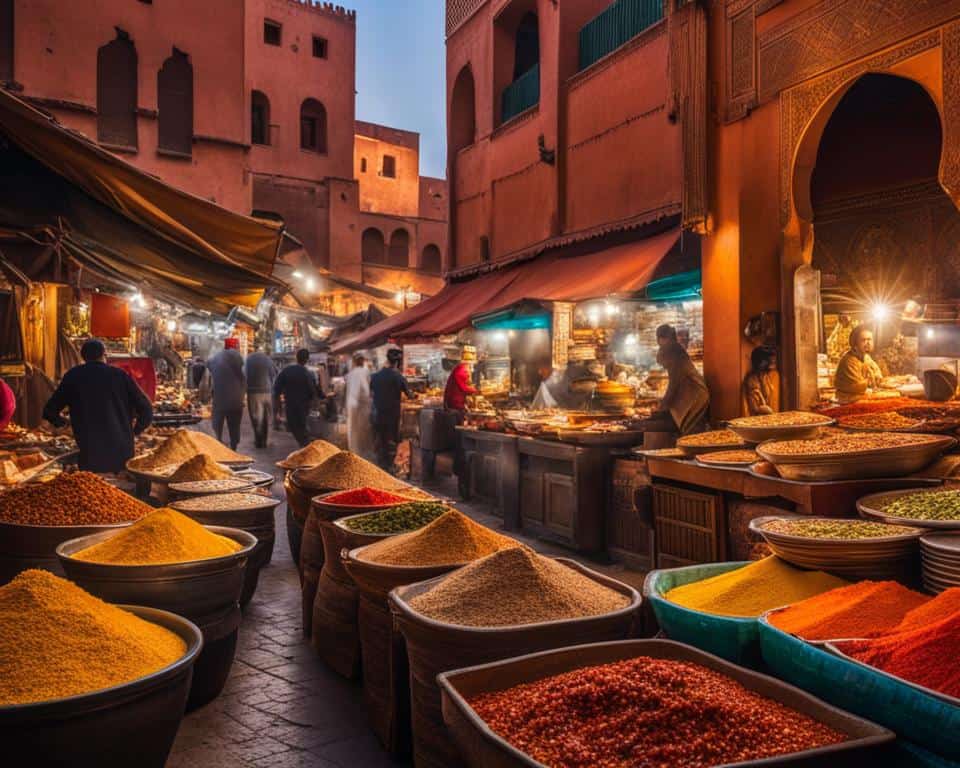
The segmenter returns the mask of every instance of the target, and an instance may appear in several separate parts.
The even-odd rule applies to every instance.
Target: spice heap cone
[[[0,521],[24,525],[53,526],[80,526],[116,524],[138,519],[153,511],[152,507],[117,489],[93,473],[83,471],[61,474],[49,482],[24,485],[0,494]]]
[[[223,462],[246,461],[252,458],[235,452],[212,437],[194,430],[181,429],[175,432],[153,452],[130,460],[128,466],[133,469],[146,471],[172,465],[180,465],[197,454],[204,453],[210,456],[213,460]]]
[[[234,474],[230,469],[216,462],[209,454],[203,453],[194,456],[179,466],[169,479],[170,483],[197,481],[230,477]]]
[[[428,566],[466,563],[502,549],[521,546],[516,540],[501,535],[473,521],[458,511],[451,509],[418,531],[401,535],[370,545],[363,550],[361,560],[383,564],[405,566]]]
[[[848,582],[820,571],[806,571],[795,567],[774,556],[770,557],[708,579],[674,588],[665,595],[666,599],[688,608],[714,614],[738,617],[757,617],[768,610],[791,604],[838,587],[847,586]]]
[[[339,451],[321,464],[297,473],[297,483],[308,488],[340,490],[347,490],[363,487],[369,487],[388,490],[403,488],[405,484],[373,464],[349,451]]]
[[[320,464],[341,451],[336,445],[323,440],[317,439],[304,447],[289,454],[281,463],[288,468],[294,468],[304,466],[312,466]]]
[[[928,602],[930,598],[892,581],[877,582],[864,581],[821,594],[795,604],[784,610],[770,615],[769,622],[783,631],[814,641],[850,638],[867,638],[882,635],[894,629],[908,613]]]
[[[960,612],[960,587],[953,587],[943,592],[907,613],[900,624],[894,628],[895,632],[911,631],[943,620],[952,615]]]
[[[453,624],[484,627],[523,624],[578,618],[614,612],[628,606],[629,598],[552,559],[539,555],[528,547],[518,546],[496,552],[472,563],[448,576],[430,590],[411,599],[410,606],[430,618]]]
[[[27,570],[0,588],[0,706],[33,702],[82,694],[128,682],[160,670],[182,657],[186,650],[185,642],[176,634],[93,597],[72,583],[41,570]]]
[[[105,541],[79,551],[73,555],[74,559],[105,564],[139,565],[187,562],[230,555],[241,548],[240,544],[230,539],[211,532],[188,517],[168,508],[162,508],[152,513],[128,528],[122,530]]]

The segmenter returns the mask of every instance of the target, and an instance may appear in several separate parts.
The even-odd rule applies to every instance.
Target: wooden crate
[[[723,497],[720,493],[711,494],[672,485],[653,483],[653,504],[657,568],[669,568],[702,563],[726,560],[726,523]]]
[[[606,531],[608,552],[612,558],[625,564],[630,568],[642,571],[651,570],[655,564],[654,535],[650,479],[644,460],[616,459],[612,467]]]

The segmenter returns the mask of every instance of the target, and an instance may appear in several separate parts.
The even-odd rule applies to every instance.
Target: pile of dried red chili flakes
[[[613,768],[702,767],[791,753],[846,741],[847,736],[818,721],[750,691],[728,677],[692,663],[642,657],[577,670],[494,693],[481,694],[468,702],[491,729],[519,749],[547,766]]]

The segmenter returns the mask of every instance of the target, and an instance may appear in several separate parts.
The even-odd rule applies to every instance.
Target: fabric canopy
[[[255,306],[266,288],[283,284],[271,275],[282,235],[281,224],[245,217],[174,188],[128,164],[0,89],[0,134],[9,141],[0,154],[0,225],[13,229],[45,228],[57,252],[117,283],[140,284],[157,293],[213,312],[224,313],[233,305]]]
[[[508,307],[522,300],[556,301],[581,301],[616,294],[631,294],[644,288],[655,273],[660,262],[676,244],[679,237],[679,229],[675,228],[651,237],[582,256],[566,257],[558,252],[545,254],[531,261],[488,273],[468,281],[448,284],[440,293],[334,346],[333,352],[341,352],[373,346],[385,340],[402,342],[454,333],[469,325],[471,317],[482,312],[491,312]]]

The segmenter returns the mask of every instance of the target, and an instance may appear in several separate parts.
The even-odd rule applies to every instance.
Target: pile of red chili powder
[[[848,642],[837,646],[845,653],[858,660],[903,679],[950,696],[960,698],[960,665],[956,661],[960,652],[960,612],[955,612],[938,622],[922,625],[918,628],[885,636],[879,639]]]
[[[781,755],[843,742],[847,736],[805,715],[748,690],[730,678],[696,664],[641,656],[620,662],[584,668],[498,692],[483,694],[468,701],[475,711],[498,734],[518,749],[546,765],[572,768],[645,768],[649,766],[680,766],[696,768]]]
[[[386,491],[370,487],[363,487],[355,489],[344,491],[325,498],[325,502],[336,504],[354,506],[371,506],[400,503],[409,500],[408,498]]]

